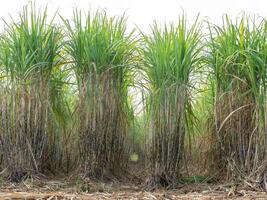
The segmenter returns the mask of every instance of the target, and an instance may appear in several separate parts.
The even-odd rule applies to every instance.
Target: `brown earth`
[[[174,199],[203,200],[240,199],[249,200],[251,199],[267,200],[267,193],[259,191],[250,191],[222,185],[202,184],[198,184],[182,185],[172,189],[161,189],[151,192],[146,191],[144,186],[140,184],[126,184],[116,181],[106,183],[88,180],[81,180],[79,178],[73,181],[66,180],[48,181],[44,181],[28,179],[17,184],[13,183],[1,183],[0,192],[0,199],[41,199],[54,200],[67,199],[71,200],[80,199],[115,199],[144,200],[163,199],[170,200]]]

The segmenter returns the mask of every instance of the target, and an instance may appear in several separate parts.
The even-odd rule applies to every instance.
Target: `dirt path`
[[[226,199],[249,200],[267,200],[267,193],[262,192],[248,191],[240,189],[233,192],[231,188],[223,187],[219,185],[197,184],[184,185],[178,188],[169,190],[161,189],[157,190],[154,192],[149,192],[144,190],[143,186],[132,184],[133,185],[116,182],[107,183],[87,181],[86,183],[77,181],[71,182],[67,180],[53,181],[39,181],[27,180],[17,184],[12,183],[0,185],[0,199],[26,199],[31,200],[35,199],[58,200],[64,199],[71,200],[81,199],[98,200],[104,199],[119,200],[129,199],[130,200],[156,200],[154,199],[167,200],[221,200]]]
[[[58,192],[42,193],[20,192],[0,192],[0,199],[43,199],[52,200],[67,199],[71,200],[80,199],[97,199],[95,200],[102,199],[119,199],[140,200],[138,199],[149,200],[159,199],[166,200],[173,200],[177,199],[184,200],[214,200],[228,199],[259,200],[267,200],[267,194],[263,193],[255,192],[249,192],[239,193],[235,195],[229,195],[225,192],[212,192],[204,191],[200,193],[196,192],[184,194],[180,194],[176,191],[158,191],[153,193],[149,192],[142,191],[140,192],[105,192],[83,193],[71,193]]]
[[[253,199],[266,200],[267,196],[264,194],[249,194],[242,196],[234,196],[230,197],[226,194],[218,193],[209,194],[193,193],[181,195],[182,194],[168,193],[157,193],[139,192],[131,193],[123,192],[107,193],[103,193],[81,194],[65,194],[60,192],[56,193],[34,193],[18,192],[13,193],[0,193],[0,199],[45,199],[49,200],[56,199],[68,199],[72,200],[77,199],[128,199],[135,200],[142,199],[146,200],[161,199],[179,199],[184,200],[188,199],[197,200],[210,200],[215,199],[213,200],[228,199],[242,199],[246,200]]]

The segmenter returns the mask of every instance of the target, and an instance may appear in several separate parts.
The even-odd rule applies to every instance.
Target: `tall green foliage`
[[[11,180],[18,180],[24,176],[45,170],[51,164],[46,162],[53,154],[56,147],[56,139],[54,133],[54,121],[50,107],[50,94],[51,74],[54,68],[60,64],[62,59],[60,54],[62,35],[58,29],[52,25],[52,21],[47,21],[47,10],[38,14],[33,3],[28,7],[24,7],[23,11],[20,15],[19,22],[12,21],[11,23],[7,23],[4,32],[1,36],[0,59],[4,78],[3,82],[4,86],[1,91],[1,106],[0,110],[1,114],[0,145],[3,156],[3,165],[7,168],[10,173]]]
[[[79,10],[74,10],[72,22],[62,17],[63,26],[54,26],[54,17],[48,21],[47,10],[37,12],[35,5],[31,4],[21,11],[18,21],[5,22],[5,27],[0,36],[0,166],[12,181],[19,181],[24,177],[42,173],[46,174],[58,171],[69,172],[81,167],[87,175],[99,178],[111,173],[121,175],[129,159],[137,161],[139,157],[147,157],[145,164],[149,165],[152,187],[156,184],[165,185],[182,175],[181,168],[185,163],[185,148],[200,160],[204,154],[196,148],[203,148],[213,153],[212,161],[223,177],[241,180],[250,186],[261,186],[267,189],[266,178],[267,163],[266,144],[267,119],[266,108],[267,25],[266,20],[259,21],[245,16],[233,23],[228,16],[224,16],[222,26],[208,24],[210,32],[205,49],[202,40],[206,38],[201,34],[202,23],[197,19],[190,28],[183,14],[176,24],[165,25],[161,27],[155,22],[151,27],[151,34],[141,33],[140,41],[136,39],[134,32],[127,29],[127,20],[124,15],[120,17],[110,17],[102,10],[83,16]],[[146,106],[141,116],[134,116],[134,107],[131,103],[134,93],[128,88],[135,87],[135,79],[141,82],[142,99],[138,99]],[[203,85],[196,82],[203,77],[207,79]],[[195,94],[196,90],[208,89],[200,95]],[[199,67],[206,71],[207,75],[200,74]],[[193,132],[196,140],[190,140]],[[190,139],[186,147],[185,140]]]
[[[129,127],[129,119],[128,115],[132,113],[128,103],[128,87],[131,83],[131,66],[133,63],[135,42],[133,39],[133,32],[126,34],[126,17],[113,17],[109,18],[104,11],[98,11],[94,14],[88,13],[85,21],[82,20],[81,12],[75,9],[73,19],[74,23],[73,25],[64,19],[69,39],[66,45],[66,50],[70,56],[78,86],[79,96],[79,103],[77,112],[79,141],[80,153],[81,162],[88,172],[93,175],[103,175],[108,171],[115,172],[115,170],[124,166],[126,157],[124,144],[127,133],[127,127]]]
[[[266,22],[263,20],[258,26],[256,20],[250,20],[250,18],[243,17],[234,24],[226,15],[223,19],[223,27],[213,26],[210,28],[211,32],[209,63],[213,73],[215,93],[215,131],[219,149],[220,167],[225,166],[223,169],[230,175],[244,180],[245,177],[250,177],[248,181],[256,180],[261,183],[263,177],[263,172],[266,168],[265,164],[266,160],[266,124],[265,120],[266,116],[265,106],[266,98],[266,29]]]
[[[201,42],[200,25],[197,20],[190,28],[186,28],[186,20],[184,14],[179,20],[177,26],[171,24],[168,28],[166,24],[162,29],[155,23],[152,27],[152,35],[143,35],[144,47],[142,52],[144,61],[144,69],[149,85],[148,110],[150,125],[148,143],[149,141],[150,166],[154,175],[161,174],[170,180],[179,176],[179,170],[181,166],[181,162],[183,155],[185,133],[186,135],[188,122],[192,117],[191,99],[190,95],[191,77],[198,66],[199,66],[202,59],[201,52]]]

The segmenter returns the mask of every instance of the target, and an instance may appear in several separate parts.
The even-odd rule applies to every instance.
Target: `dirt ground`
[[[48,193],[36,193],[18,192],[14,192],[10,193],[8,192],[0,193],[0,199],[45,199],[49,200],[56,199],[69,199],[71,200],[78,199],[126,199],[137,200],[142,199],[146,200],[155,199],[169,199],[167,200],[175,199],[179,199],[183,200],[188,199],[196,200],[231,199],[242,199],[246,200],[251,199],[263,199],[261,200],[267,199],[267,196],[264,194],[260,194],[248,193],[243,196],[234,196],[230,197],[223,193],[209,193],[211,194],[196,193],[180,194],[174,191],[168,192],[157,192],[153,193],[147,192],[122,192],[102,193],[98,192],[89,194],[69,194],[60,192]]]
[[[243,195],[239,196],[240,195],[228,196],[225,192],[220,192],[200,193],[196,192],[184,194],[180,194],[176,191],[159,191],[151,193],[152,192],[128,192],[111,192],[110,193],[104,192],[99,192],[84,194],[86,193],[79,194],[71,193],[57,192],[45,193],[13,192],[0,192],[0,199],[45,199],[49,200],[56,199],[67,199],[71,200],[78,199],[124,199],[137,200],[142,199],[146,200],[159,199],[166,200],[179,199],[184,200],[189,199],[196,200],[231,199],[242,199],[246,200],[253,199],[259,199],[263,200],[267,199],[266,194],[255,193],[251,192],[247,192]]]
[[[39,199],[56,200],[67,199],[71,200],[82,199],[122,199],[137,200],[141,199],[148,200],[159,199],[166,200],[178,199],[184,200],[188,199],[197,200],[207,200],[236,199],[253,200],[251,199],[267,200],[267,193],[256,191],[251,191],[239,189],[232,187],[220,185],[202,184],[194,184],[177,186],[176,188],[168,189],[159,189],[152,192],[146,191],[142,185],[130,184],[124,184],[120,182],[113,181],[108,183],[104,183],[87,180],[76,179],[75,181],[69,182],[68,180],[48,181],[40,181],[28,179],[18,184],[12,183],[1,183],[0,192],[0,199]]]

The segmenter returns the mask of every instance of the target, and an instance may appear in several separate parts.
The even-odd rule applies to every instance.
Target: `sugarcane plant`
[[[11,180],[18,181],[24,177],[33,175],[45,171],[50,162],[46,162],[49,157],[54,155],[55,139],[54,129],[55,125],[53,118],[53,114],[50,108],[50,96],[51,74],[54,68],[60,65],[62,59],[60,53],[61,48],[62,34],[53,24],[53,20],[49,21],[47,18],[47,10],[37,12],[34,4],[25,7],[19,16],[19,21],[12,20],[10,23],[5,22],[5,28],[0,38],[1,89],[1,95],[0,116],[1,120],[0,131],[0,147],[2,155],[2,161],[1,165]]]
[[[74,10],[73,19],[73,23],[62,18],[66,28],[67,37],[66,48],[76,79],[79,100],[77,104],[76,117],[77,131],[79,151],[79,160],[83,170],[88,176],[103,177],[108,173],[120,172],[127,162],[125,141],[130,123],[128,118],[131,113],[131,107],[128,100],[128,88],[132,81],[131,69],[134,61],[134,57],[135,41],[133,36],[133,32],[126,33],[126,19],[124,16],[120,17],[108,17],[105,11],[99,10],[95,13],[88,12],[85,22],[82,18],[81,10]]]
[[[200,66],[203,59],[201,53],[202,46],[201,43],[201,35],[200,31],[201,25],[197,19],[190,28],[187,28],[187,22],[184,14],[179,19],[177,25],[166,25],[162,28],[155,22],[151,29],[152,33],[148,35],[143,34],[143,48],[141,52],[143,57],[143,70],[146,77],[146,86],[149,91],[146,99],[147,111],[147,116],[149,119],[149,134],[147,143],[149,148],[148,151],[148,164],[151,170],[151,180],[148,181],[153,187],[158,184],[164,185],[169,184],[179,176],[183,155],[185,134],[187,134],[188,123],[192,123],[193,117],[192,109],[191,88],[192,84],[191,80],[195,71]]]
[[[249,17],[243,16],[234,23],[227,15],[223,17],[223,27],[210,25],[210,35],[208,61],[212,72],[212,77],[215,90],[214,97],[214,136],[216,139],[218,158],[217,164],[225,178],[230,179],[240,180],[252,187],[257,186],[262,186],[266,187],[266,151],[266,75],[267,53],[266,32],[267,28],[265,20],[260,21],[255,19],[251,20]]]

